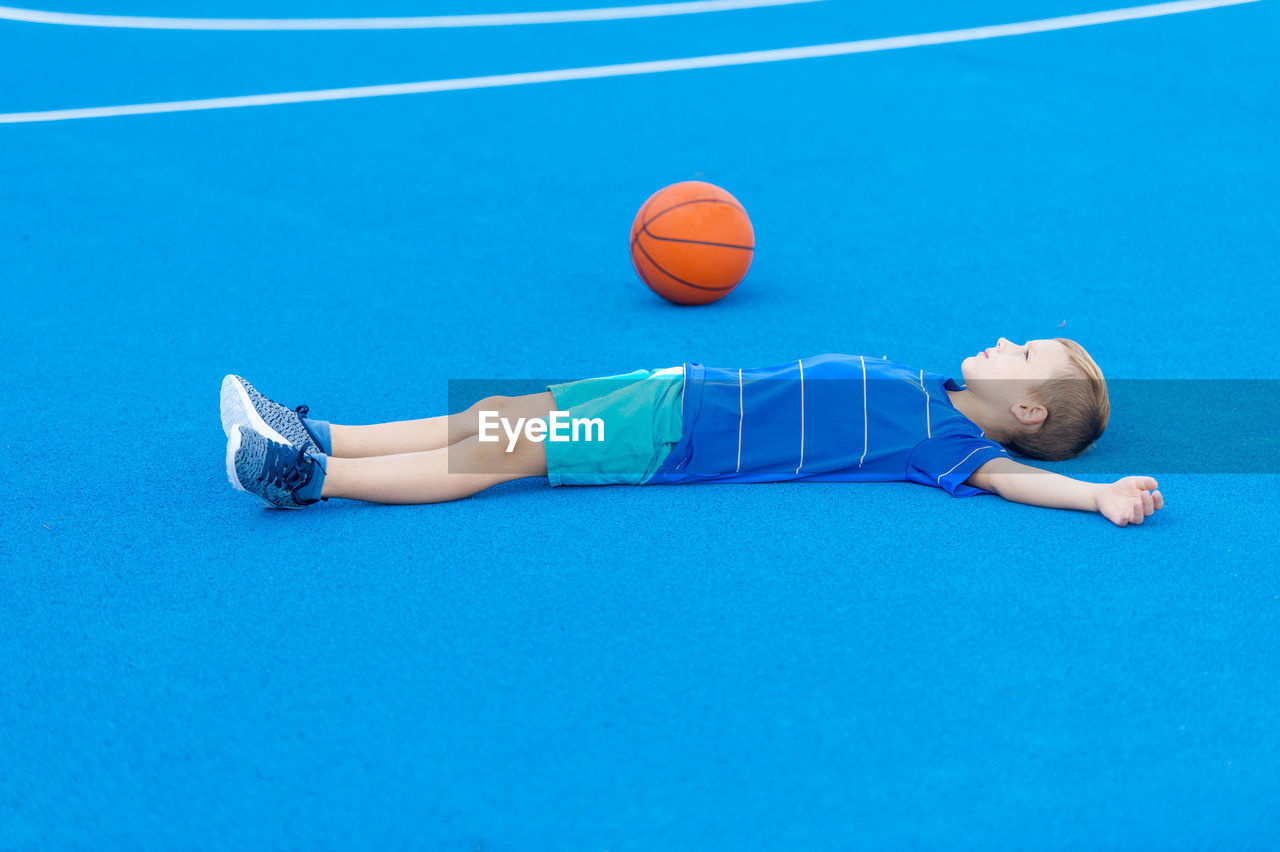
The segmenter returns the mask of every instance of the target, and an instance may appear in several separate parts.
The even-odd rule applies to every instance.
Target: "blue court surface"
[[[1275,405],[1205,406],[1159,389],[1278,379],[1280,4],[1273,0],[1200,9],[1173,3],[1146,17],[944,43],[594,77],[247,106],[236,100],[108,115],[64,111],[625,65],[944,32],[1108,11],[1106,0],[823,2],[642,17],[439,28],[214,30],[16,20],[0,19],[0,279],[4,295],[0,527],[0,848],[575,850],[840,849],[1276,849],[1280,843],[1280,588]],[[544,478],[515,481],[454,504],[392,507],[336,500],[299,512],[266,512],[227,484],[216,394],[224,373],[241,373],[267,394],[334,423],[368,423],[445,414],[450,379],[572,379],[682,363],[764,366],[829,351],[882,356],[945,374],[999,338],[1075,338],[1114,382],[1111,428],[1085,457],[1046,468],[1100,483],[1134,473],[1157,476],[1167,506],[1140,526],[901,483],[549,488]],[[746,205],[756,229],[756,262],[737,292],[705,308],[665,304],[638,281],[627,254],[630,219],[656,188],[690,178],[722,185]],[[573,11],[550,0],[224,0],[68,0],[61,14],[304,19]]]

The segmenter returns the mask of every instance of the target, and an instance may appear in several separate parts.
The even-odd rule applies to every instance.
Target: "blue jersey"
[[[695,363],[685,364],[681,439],[649,482],[656,485],[705,481],[752,482],[795,480],[828,481],[911,481],[942,488],[956,497],[987,493],[963,483],[983,463],[1009,454],[952,405],[946,391],[962,389],[948,377],[878,358],[828,354],[764,368],[739,369],[714,368]]]

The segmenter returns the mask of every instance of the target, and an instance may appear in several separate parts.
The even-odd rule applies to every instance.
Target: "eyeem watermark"
[[[1109,425],[1098,442],[1076,458],[1054,462],[1025,461],[1028,465],[1075,477],[1090,475],[1113,477],[1134,474],[1255,474],[1280,476],[1280,399],[1280,379],[1112,379],[1107,382],[1110,405]],[[864,389],[860,372],[856,380],[817,379],[806,375],[803,392],[809,399],[850,395],[873,412],[887,400],[906,400],[899,410],[918,413],[918,428],[927,431],[935,421],[926,420],[944,408],[927,409],[920,403],[927,389],[915,383],[891,379],[867,381]],[[485,431],[483,440],[508,447],[519,446],[519,435],[533,440],[574,440],[573,421],[562,411],[555,412],[556,423],[538,410],[538,426],[514,417],[504,430],[500,414],[488,413],[486,425],[459,419],[450,421],[449,445],[475,437],[478,425]],[[453,379],[448,382],[447,412],[463,412],[482,399],[537,394],[566,381],[559,377],[519,379]],[[450,473],[497,473],[506,454],[450,454]],[[746,411],[761,390],[778,397],[777,387],[754,381],[742,387]],[[635,381],[621,376],[617,381],[598,385],[601,396],[623,390]],[[848,438],[862,447],[863,425],[860,409]],[[795,415],[800,413],[801,387],[798,378],[776,380],[794,383]],[[592,424],[589,437],[594,442],[603,440],[603,425]],[[639,455],[632,457],[640,474],[653,459]],[[941,408],[950,404],[949,396],[933,395],[932,402]],[[615,438],[620,427],[616,421],[610,424],[610,438]],[[806,427],[811,437],[817,427],[811,417]],[[578,427],[578,440],[586,439],[585,424]],[[986,380],[987,388],[1002,380]],[[732,390],[738,391],[736,370]],[[961,377],[954,371],[947,373],[958,381]],[[625,467],[628,458],[614,460]],[[1026,386],[1019,380],[1018,393]]]
[[[604,441],[604,421],[600,418],[571,418],[568,411],[552,410],[547,418],[517,418],[513,424],[511,420],[500,416],[500,411],[482,410],[478,412],[478,428],[477,437],[480,442],[498,442],[502,439],[499,430],[507,437],[506,453],[513,452],[522,433],[529,442]]]

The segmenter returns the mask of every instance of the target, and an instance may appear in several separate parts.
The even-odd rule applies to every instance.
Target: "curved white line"
[[[0,20],[70,26],[170,30],[225,31],[289,31],[466,28],[616,20],[706,13],[817,2],[822,0],[690,0],[692,1],[619,7],[536,12],[414,17],[297,19],[246,19],[146,17],[65,13],[0,6]]]
[[[812,46],[613,65],[406,83],[169,102],[0,114],[0,123],[22,123],[246,107],[415,94],[647,74],[844,55],[1036,33],[1168,15],[1256,2],[1260,0],[1180,0],[1172,2],[1012,24]]]

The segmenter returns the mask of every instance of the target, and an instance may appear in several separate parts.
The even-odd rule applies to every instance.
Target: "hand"
[[[1142,524],[1144,519],[1163,507],[1164,501],[1154,478],[1143,476],[1129,476],[1110,484],[1103,485],[1099,491],[1096,500],[1097,510],[1116,525],[1123,527],[1131,523]]]

